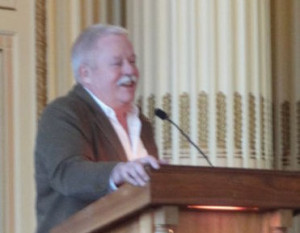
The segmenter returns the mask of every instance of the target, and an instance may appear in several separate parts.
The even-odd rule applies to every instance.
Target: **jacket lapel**
[[[107,151],[108,155],[103,155],[99,154],[95,156],[98,157],[97,160],[102,160],[102,159],[106,160],[119,161],[127,161],[126,155],[122,145],[114,129],[106,115],[84,88],[78,83],[74,88],[75,93],[89,108],[92,113],[92,117],[91,122],[93,129],[95,133],[95,144],[97,144],[100,142],[100,138],[105,138],[101,141],[106,140],[104,141],[108,143],[99,144],[101,148],[97,151]],[[108,148],[105,150],[101,147]]]

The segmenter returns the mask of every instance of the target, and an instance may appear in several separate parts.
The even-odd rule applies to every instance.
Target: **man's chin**
[[[126,103],[134,101],[135,95],[135,88],[130,88],[126,89],[124,91],[124,89],[121,91],[119,96],[121,101],[125,103]]]

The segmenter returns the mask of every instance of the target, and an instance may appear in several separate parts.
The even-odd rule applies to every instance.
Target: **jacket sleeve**
[[[60,106],[51,106],[45,110],[40,120],[36,143],[35,157],[36,161],[36,174],[38,182],[43,186],[43,183],[63,195],[72,197],[87,201],[91,201],[95,200],[111,191],[109,183],[109,177],[112,170],[117,163],[117,161],[110,162],[106,161],[95,162],[88,158],[93,158],[93,149],[92,141],[89,137],[86,125],[82,123],[82,119],[76,115]]]

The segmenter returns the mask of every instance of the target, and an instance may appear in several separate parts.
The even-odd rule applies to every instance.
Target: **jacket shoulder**
[[[89,97],[87,92],[82,88],[78,90],[77,84],[67,95],[60,97],[57,98],[48,104],[45,108],[41,116],[42,119],[45,116],[55,114],[59,114],[68,116],[72,117],[76,116],[85,118],[90,114],[88,113],[93,113],[95,110],[93,104],[93,100]]]

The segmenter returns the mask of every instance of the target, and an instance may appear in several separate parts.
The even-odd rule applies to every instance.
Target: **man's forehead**
[[[107,52],[108,53],[113,57],[117,58],[125,55],[125,53],[127,57],[135,57],[135,53],[133,47],[131,43],[126,36],[118,35],[110,35],[112,36],[107,36],[99,39],[97,43],[97,48],[103,52]]]
[[[131,44],[131,43],[126,35],[120,34],[108,34],[110,35],[105,35],[98,38],[97,43],[99,45],[104,44],[108,44],[106,43],[112,44],[116,43],[116,44],[124,42],[125,44],[125,42]]]

